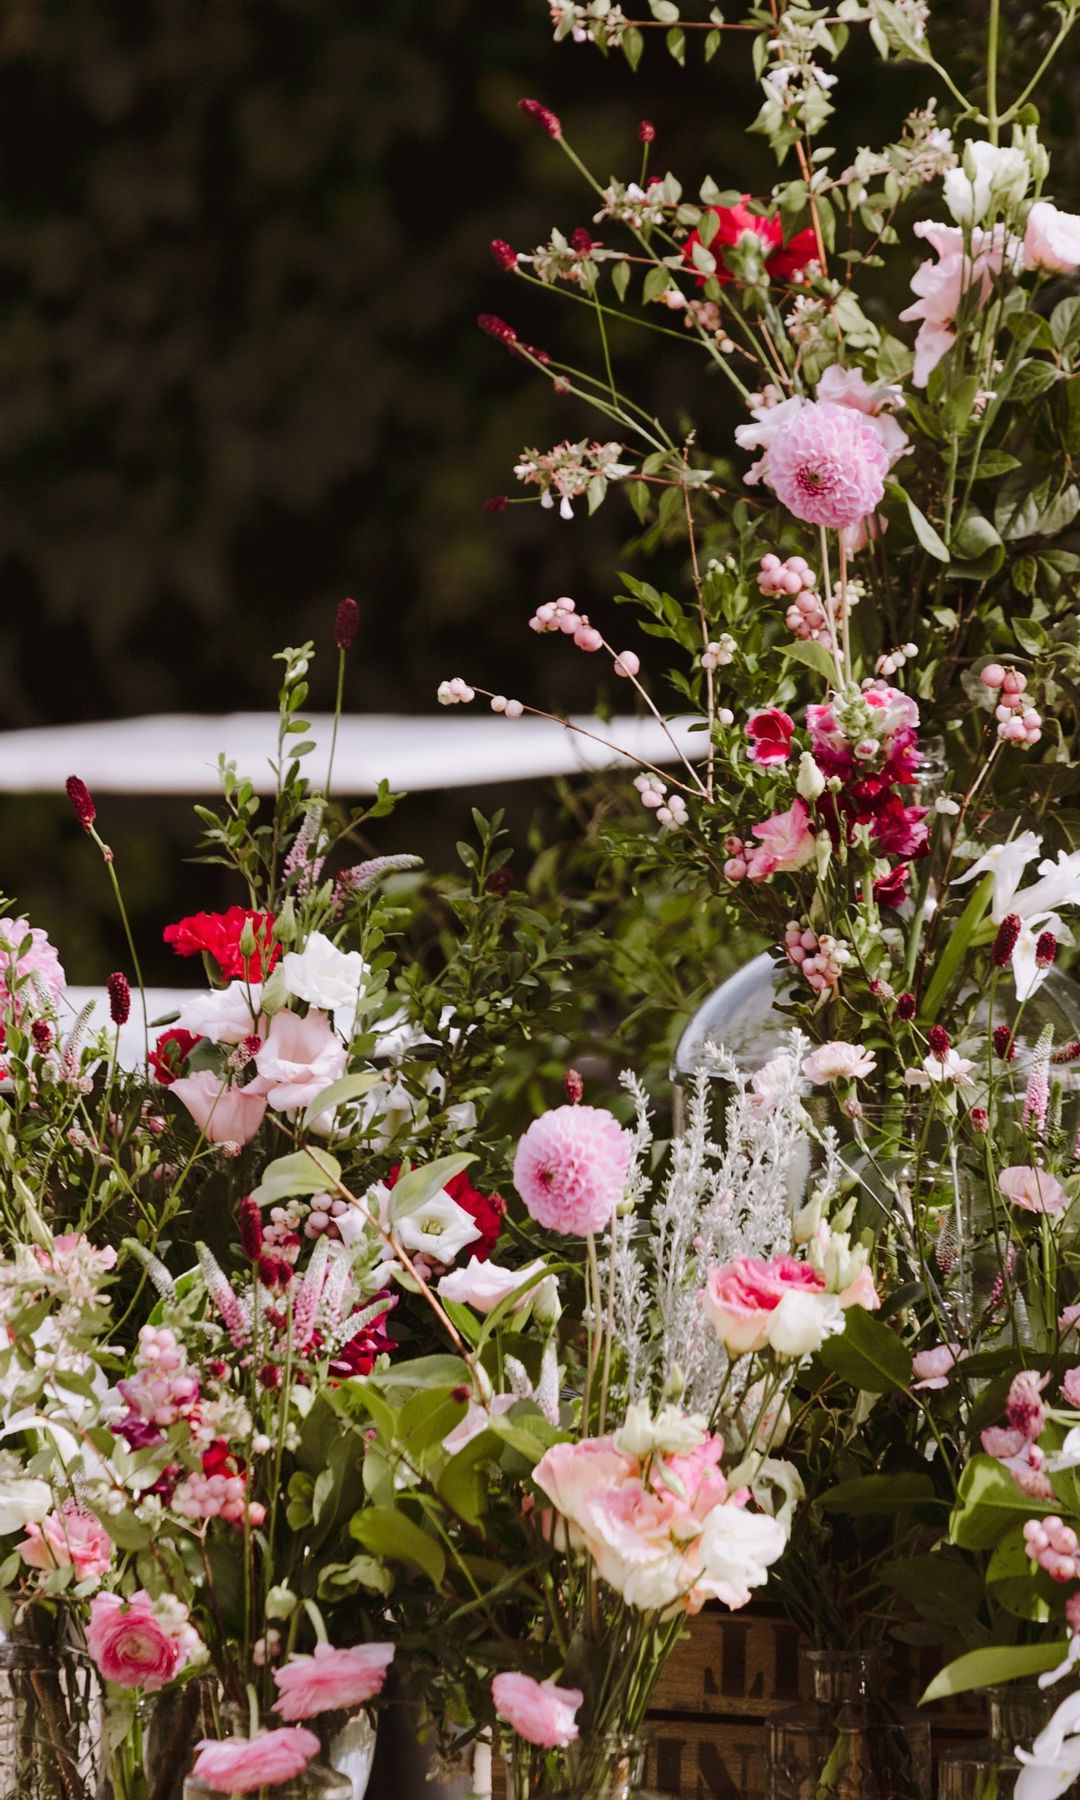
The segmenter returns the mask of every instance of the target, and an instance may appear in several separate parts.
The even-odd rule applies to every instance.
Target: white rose
[[[705,1519],[700,1546],[702,1561],[709,1580],[743,1594],[767,1581],[769,1566],[781,1556],[787,1544],[787,1533],[779,1521],[764,1513],[749,1511],[730,1502],[713,1508]]]
[[[769,1343],[778,1355],[801,1358],[816,1352],[827,1338],[844,1330],[843,1310],[837,1296],[793,1289],[784,1295],[769,1317],[767,1336]]]
[[[225,988],[195,995],[184,1007],[177,1022],[178,1027],[219,1044],[239,1044],[247,1037],[258,1033],[262,986],[235,980]]]
[[[22,1529],[30,1522],[38,1523],[51,1511],[53,1504],[52,1488],[46,1482],[31,1478],[14,1477],[0,1480],[0,1537],[10,1535]]]
[[[473,1256],[464,1267],[444,1276],[436,1286],[440,1297],[469,1306],[486,1316],[524,1284],[540,1274],[546,1266],[542,1258],[516,1270],[507,1269],[490,1261],[482,1261]],[[515,1313],[531,1304],[537,1291],[536,1285],[522,1295],[518,1305],[512,1309]]]
[[[360,953],[342,951],[322,933],[315,931],[308,939],[303,952],[286,952],[281,964],[285,985],[289,994],[333,1015],[335,1028],[347,1039],[352,1035],[359,996],[363,989],[369,970]]]
[[[1013,211],[1026,194],[1031,172],[1029,162],[1022,150],[992,145],[985,141],[973,141],[966,144],[962,166],[947,172],[944,179],[944,199],[953,218],[961,227],[981,224],[995,208],[1008,212]]]

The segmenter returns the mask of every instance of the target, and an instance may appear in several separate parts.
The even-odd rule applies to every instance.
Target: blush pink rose
[[[1044,1170],[1025,1165],[1006,1168],[999,1176],[999,1186],[1003,1194],[1016,1206],[1027,1211],[1051,1214],[1059,1212],[1069,1204],[1069,1196],[1056,1178]]]
[[[256,1067],[269,1104],[276,1111],[290,1111],[304,1107],[344,1074],[347,1057],[346,1047],[332,1028],[325,1013],[313,1009],[303,1018],[288,1010],[282,1010],[274,1016],[266,1039],[256,1057]]]
[[[582,1690],[559,1687],[550,1680],[539,1682],[523,1673],[503,1672],[493,1678],[492,1695],[497,1716],[509,1724],[527,1742],[546,1748],[564,1748],[577,1740],[579,1733],[575,1715],[584,1698]]]
[[[25,1527],[26,1541],[19,1546],[20,1557],[30,1567],[46,1570],[72,1567],[77,1582],[101,1578],[111,1566],[113,1550],[109,1535],[94,1515],[82,1509],[75,1500],[68,1499],[61,1508],[50,1513],[40,1524],[32,1522]]]
[[[858,1305],[869,1311],[878,1310],[882,1302],[876,1290],[869,1265],[864,1265],[854,1279],[837,1294],[841,1307],[845,1309],[853,1305]]]
[[[274,1671],[274,1680],[280,1695],[271,1710],[287,1721],[306,1719],[325,1711],[351,1710],[365,1703],[381,1691],[395,1648],[393,1644],[383,1642],[336,1648],[327,1643],[317,1643],[313,1656],[293,1656],[280,1668]]]
[[[91,1602],[87,1638],[88,1650],[103,1679],[117,1686],[155,1692],[172,1680],[182,1666],[182,1646],[155,1615],[149,1595],[139,1591],[128,1603],[113,1593],[98,1593]]]
[[[169,1092],[179,1099],[210,1143],[245,1145],[253,1139],[262,1124],[267,1103],[264,1091],[253,1084],[243,1088],[224,1084],[219,1075],[208,1069],[172,1081]]]
[[[806,865],[815,855],[815,836],[809,825],[809,810],[802,798],[796,798],[788,812],[777,814],[752,828],[753,834],[761,843],[751,851],[747,864],[747,873],[750,880],[761,881],[776,873],[792,872]]]
[[[1024,264],[1029,271],[1068,272],[1080,267],[1080,216],[1062,211],[1047,201],[1036,201],[1029,212],[1024,239]]]
[[[747,753],[750,760],[761,766],[771,766],[786,763],[790,758],[794,721],[786,712],[774,707],[754,713],[746,720],[745,733],[749,741]]]
[[[707,1284],[701,1296],[707,1314],[721,1342],[733,1357],[775,1347],[776,1325],[781,1324],[781,1342],[786,1345],[786,1325],[794,1309],[787,1305],[786,1313],[780,1313],[790,1297],[808,1297],[820,1306],[820,1327],[815,1322],[811,1312],[805,1314],[810,1349],[818,1348],[826,1333],[831,1310],[839,1311],[839,1300],[827,1294],[824,1278],[810,1265],[784,1254],[768,1261],[742,1256],[725,1265],[713,1265],[708,1272]]]
[[[299,1726],[284,1726],[248,1739],[236,1737],[221,1740],[203,1739],[197,1747],[198,1753],[192,1771],[193,1778],[214,1790],[225,1793],[248,1792],[262,1787],[279,1785],[298,1776],[321,1748],[315,1732]]]

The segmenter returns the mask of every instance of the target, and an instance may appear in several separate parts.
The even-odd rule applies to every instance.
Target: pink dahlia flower
[[[326,1711],[351,1710],[365,1703],[381,1691],[395,1648],[393,1644],[383,1642],[336,1648],[327,1643],[316,1644],[313,1656],[294,1656],[273,1674],[280,1696],[271,1709],[288,1722],[305,1719]]]
[[[315,1732],[299,1726],[285,1726],[278,1729],[261,1733],[250,1739],[235,1737],[221,1740],[203,1739],[197,1747],[198,1754],[192,1770],[193,1778],[214,1790],[225,1793],[248,1792],[267,1786],[279,1785],[298,1776],[321,1748]]]
[[[575,1715],[584,1698],[582,1690],[559,1687],[550,1680],[539,1682],[523,1673],[505,1672],[493,1677],[492,1694],[497,1716],[509,1724],[526,1741],[545,1748],[563,1748],[574,1742],[579,1736]]]
[[[513,1171],[514,1184],[530,1215],[542,1225],[559,1233],[584,1236],[601,1231],[609,1223],[623,1192],[630,1155],[630,1138],[608,1111],[584,1105],[566,1105],[543,1114],[530,1125],[518,1144]]]
[[[26,919],[0,918],[0,995],[14,1001],[18,988],[34,977],[49,999],[57,1000],[66,987],[66,978],[57,953],[44,930],[30,926]]]
[[[852,527],[878,507],[884,495],[884,479],[889,467],[889,456],[874,425],[859,411],[849,406],[820,401],[805,404],[775,436],[769,448],[766,478],[779,500],[797,519],[838,530]]]
[[[40,1523],[30,1522],[24,1527],[26,1540],[19,1547],[20,1556],[27,1566],[45,1570],[72,1567],[77,1582],[99,1578],[106,1573],[112,1563],[112,1543],[107,1533],[94,1515],[82,1509],[75,1500],[68,1499],[61,1508],[50,1513]]]

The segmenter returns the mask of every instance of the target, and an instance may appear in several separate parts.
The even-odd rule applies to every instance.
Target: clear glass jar
[[[312,1762],[293,1778],[256,1788],[246,1788],[241,1791],[248,1796],[256,1795],[256,1800],[351,1800],[352,1788],[349,1779],[344,1775],[317,1762]],[[189,1773],[183,1784],[183,1800],[221,1800],[225,1790],[213,1788]]]
[[[645,1787],[646,1741],[638,1734],[584,1735],[565,1750],[545,1751],[516,1738],[503,1746],[507,1778],[507,1800],[666,1800],[655,1790]]]
[[[376,1745],[376,1730],[368,1714],[362,1710],[353,1716],[344,1719],[329,1730],[326,1759],[331,1769],[345,1777],[349,1783],[352,1800],[364,1800],[370,1780]]]
[[[910,1707],[894,1705],[887,1697],[883,1655],[879,1652],[816,1651],[806,1653],[812,1680],[812,1698],[776,1715],[768,1724],[767,1800],[931,1800],[930,1722]]]
[[[83,1652],[12,1640],[0,1641],[0,1800],[94,1800],[97,1783],[100,1687],[96,1671]]]
[[[1012,1800],[1017,1774],[1022,1766],[1014,1754],[1016,1746],[1029,1748],[1060,1702],[1053,1690],[1040,1690],[1036,1683],[1023,1681],[986,1689],[988,1728],[986,1738],[948,1746],[939,1758],[937,1800]],[[1064,1793],[1075,1793],[1078,1784],[1074,1784]]]
[[[219,1719],[216,1682],[204,1676],[145,1695],[109,1688],[103,1703],[103,1737],[102,1778],[97,1800],[180,1800],[199,1739],[218,1735]]]

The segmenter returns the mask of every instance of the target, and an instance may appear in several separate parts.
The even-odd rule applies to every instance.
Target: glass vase
[[[368,1714],[364,1710],[332,1726],[328,1734],[326,1760],[330,1767],[348,1780],[352,1800],[364,1800],[370,1780],[376,1745],[376,1730]]]
[[[212,1679],[198,1678],[151,1694],[141,1695],[109,1689],[103,1705],[102,1781],[97,1800],[180,1800],[198,1741],[218,1735],[217,1687]]]
[[[97,1783],[97,1764],[99,1683],[95,1669],[83,1653],[14,1640],[0,1641],[0,1800],[94,1800]]]
[[[257,1788],[246,1787],[241,1791],[248,1796],[256,1796],[258,1800],[351,1800],[352,1788],[348,1777],[318,1762],[312,1762],[293,1778]],[[222,1800],[224,1790],[213,1788],[189,1774],[183,1784],[183,1800]]]
[[[988,1729],[986,1738],[948,1746],[939,1758],[937,1800],[1012,1800],[1020,1764],[1014,1753],[1017,1746],[1028,1749],[1057,1706],[1059,1697],[1049,1690],[1040,1690],[1036,1683],[1018,1682],[986,1690]],[[1062,1792],[1075,1793],[1075,1784]]]
[[[645,1786],[646,1743],[639,1734],[585,1735],[566,1749],[546,1750],[530,1745],[517,1737],[504,1747],[507,1781],[507,1800],[665,1800],[664,1796]]]
[[[812,1698],[776,1715],[768,1725],[767,1800],[931,1800],[930,1723],[911,1708],[894,1705],[886,1696],[881,1653],[817,1651],[806,1653],[812,1680]]]

